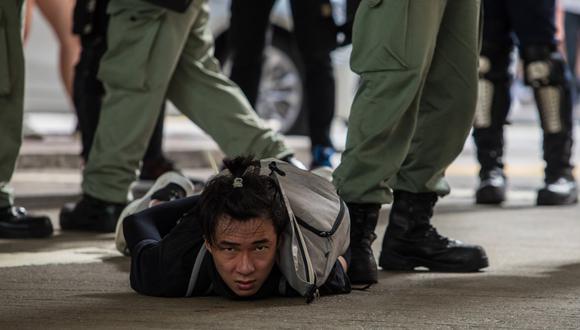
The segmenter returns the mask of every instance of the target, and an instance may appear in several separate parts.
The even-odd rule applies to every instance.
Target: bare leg
[[[74,74],[74,67],[77,63],[80,52],[80,43],[78,37],[72,34],[72,26],[73,12],[75,4],[75,0],[36,0],[36,4],[53,29],[60,43],[60,68],[62,80],[70,99],[72,100],[72,90]]]
[[[31,27],[33,9],[35,4],[35,0],[27,0],[26,3],[25,13],[24,28],[24,43],[26,43],[27,42]]]

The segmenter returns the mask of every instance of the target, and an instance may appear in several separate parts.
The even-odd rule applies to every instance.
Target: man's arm
[[[195,257],[203,242],[200,226],[195,219],[188,217],[183,219],[180,223],[176,224],[183,214],[189,210],[195,202],[195,196],[175,201],[164,203],[128,217],[124,221],[124,233],[132,256],[130,280],[132,288],[139,293],[156,296],[184,296]],[[183,258],[190,255],[192,258]]]
[[[319,288],[320,294],[324,295],[333,294],[342,294],[351,292],[351,286],[350,281],[347,274],[347,264],[345,259],[341,256],[339,256],[326,282]]]

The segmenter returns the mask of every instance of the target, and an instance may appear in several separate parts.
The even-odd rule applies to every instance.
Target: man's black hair
[[[259,161],[255,160],[253,156],[241,156],[233,159],[226,159],[222,162],[227,171],[223,171],[209,181],[201,194],[199,203],[197,207],[197,213],[201,223],[205,239],[211,244],[215,244],[215,235],[219,220],[224,216],[228,216],[238,221],[245,221],[258,217],[272,219],[276,234],[280,235],[288,221],[286,210],[281,194],[276,183],[273,178],[259,174]],[[236,178],[238,183],[233,184]]]

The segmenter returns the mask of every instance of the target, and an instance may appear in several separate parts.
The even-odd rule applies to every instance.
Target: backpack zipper
[[[341,199],[340,202],[340,207],[338,215],[330,231],[322,231],[315,228],[310,225],[301,219],[297,217],[296,218],[297,222],[303,227],[316,234],[321,237],[328,237],[334,234],[342,222],[344,216],[345,208],[344,203]]]
[[[298,239],[297,239],[304,265],[305,264],[306,267],[306,281],[310,283],[313,282],[310,275],[312,267],[310,261],[306,256],[305,250],[303,245],[302,242],[302,238],[297,227],[294,227],[295,235],[296,235]]]

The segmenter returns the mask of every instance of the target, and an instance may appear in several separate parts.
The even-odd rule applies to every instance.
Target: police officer
[[[332,8],[329,0],[291,0],[290,4],[292,9],[294,34],[305,71],[304,88],[308,114],[309,135],[311,142],[312,160],[311,167],[331,166],[330,159],[335,152],[330,137],[330,129],[334,114],[335,102],[335,83],[332,63],[330,54],[337,44],[337,28],[332,16]],[[276,0],[253,0],[250,6],[246,0],[232,0],[230,26],[228,34],[232,61],[231,79],[239,85],[252,105],[255,106],[262,72],[263,54],[270,17],[270,13]]]
[[[83,197],[77,204],[65,206],[61,211],[60,220],[61,228],[107,232],[113,232],[119,215],[127,201],[129,185],[135,180],[135,172],[144,153],[159,114],[159,110],[166,97],[187,116],[213,138],[227,155],[252,154],[258,157],[290,158],[291,154],[281,137],[266,127],[251,108],[240,89],[220,72],[219,64],[213,55],[213,39],[208,24],[208,0],[194,0],[181,12],[170,10],[142,0],[116,0],[109,3],[107,11],[110,16],[107,37],[107,50],[101,59],[98,77],[104,84],[106,92],[95,137],[83,175]],[[161,5],[180,1],[156,1]]]
[[[461,151],[471,126],[476,104],[480,0],[445,1],[421,0],[364,0],[360,5],[354,21],[351,68],[361,76],[361,84],[351,108],[346,147],[341,163],[334,173],[334,178],[339,194],[347,203],[351,219],[351,260],[349,275],[352,283],[371,284],[377,282],[377,267],[371,246],[376,237],[375,230],[381,205],[393,201],[389,222],[383,241],[379,264],[383,269],[409,271],[420,266],[437,271],[475,271],[488,265],[486,254],[481,247],[462,243],[440,235],[430,223],[437,197],[449,194],[450,188],[444,178],[445,170]]]
[[[29,216],[23,208],[14,206],[12,192],[8,184],[12,176],[21,143],[22,131],[24,84],[24,61],[22,47],[21,20],[23,0],[2,0],[0,4],[0,132],[1,136],[0,141],[0,238],[15,238],[46,237],[52,234],[53,229],[49,218],[45,216]]]
[[[78,0],[75,7],[73,32],[80,36],[82,50],[79,61],[75,68],[73,99],[78,116],[82,142],[82,158],[87,162],[99,118],[104,92],[104,87],[97,77],[100,61],[107,48],[106,37],[108,18],[106,11],[108,0]],[[173,163],[163,155],[162,144],[165,113],[164,108],[160,113],[143,159],[140,175],[140,179],[147,180],[154,180],[165,172],[175,170]]]
[[[537,193],[537,205],[560,205],[577,203],[577,187],[572,173],[571,154],[573,139],[572,132],[573,126],[572,115],[573,105],[572,82],[569,70],[557,47],[555,17],[555,0],[485,0],[483,47],[480,60],[480,93],[474,125],[473,137],[477,148],[477,158],[481,165],[479,186],[476,192],[476,203],[485,204],[499,204],[505,200],[506,178],[503,170],[504,164],[502,159],[504,146],[503,129],[511,103],[510,89],[513,79],[509,69],[512,50],[516,44],[523,62],[525,83],[533,88],[543,131],[543,144],[545,167],[545,185]]]

